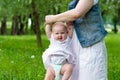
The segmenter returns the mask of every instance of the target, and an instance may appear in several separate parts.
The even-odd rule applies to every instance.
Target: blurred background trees
[[[41,27],[39,26],[44,24],[44,21],[45,15],[50,14],[56,14],[61,12],[65,10],[67,10],[67,5],[69,1],[67,0],[62,1],[64,0],[0,0],[0,19],[1,23],[0,32],[1,35],[6,35],[7,33],[7,27],[11,28],[10,29],[10,33],[8,34],[15,35],[20,35],[27,34],[28,30],[28,27],[30,27],[31,31],[32,29],[35,34],[36,34],[38,46],[42,46],[41,43],[42,42],[41,39],[41,29],[40,31]],[[9,26],[7,26],[7,22],[11,23],[11,25]],[[27,24],[32,23],[29,25]]]
[[[100,5],[102,13],[103,18],[105,23],[108,24],[112,24],[113,25],[113,29],[112,29],[114,33],[117,33],[118,31],[118,26],[116,25],[120,25],[120,15],[119,17],[120,13],[120,0],[98,0],[100,1]]]
[[[0,0],[0,35],[8,35],[8,28],[10,29],[9,34],[14,35],[19,35],[28,34],[28,29],[29,29],[35,33],[33,34],[36,34],[38,46],[42,46],[41,33],[45,32],[44,31],[44,27],[40,25],[44,25],[44,21],[45,15],[52,14],[57,14],[59,13],[67,10],[68,4],[71,0]],[[120,0],[99,0],[103,18],[105,24],[108,24],[113,25],[112,30],[113,31],[116,33],[118,32],[118,26],[120,23],[119,12],[120,14]],[[7,25],[10,24],[12,25]]]

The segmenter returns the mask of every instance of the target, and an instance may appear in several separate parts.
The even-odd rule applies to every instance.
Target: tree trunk
[[[29,33],[28,32],[28,17],[26,17],[25,20],[25,25],[24,23],[25,29],[25,34]]]
[[[37,41],[38,47],[41,47],[42,46],[41,35],[39,25],[39,15],[36,9],[35,3],[34,0],[32,0],[32,5],[31,3],[33,14],[34,23],[36,31]]]
[[[114,23],[114,30],[113,28],[114,33],[117,33],[118,32],[117,25],[118,24]]]
[[[1,34],[4,35],[6,34],[6,18],[5,16],[1,22]]]
[[[32,23],[31,26],[31,30],[33,30],[36,35],[36,31],[35,22],[34,15],[32,15],[31,18]]]
[[[20,24],[20,28],[18,32],[18,35],[24,34],[24,25],[21,21]]]
[[[24,34],[24,23],[23,22],[24,18],[22,21],[21,16],[17,17],[19,18],[19,23],[20,25],[19,26],[18,35]]]
[[[13,16],[12,21],[12,25],[11,34],[13,35],[17,35],[18,31],[19,24],[18,17],[17,16]]]
[[[118,16],[114,16],[113,21],[114,28],[113,31],[115,33],[119,32],[118,31],[117,25],[119,18],[118,20]]]

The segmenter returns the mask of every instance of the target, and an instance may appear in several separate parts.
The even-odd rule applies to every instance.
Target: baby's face
[[[63,26],[57,25],[59,26],[56,25],[53,29],[53,31],[52,29],[54,39],[61,42],[65,40],[67,37],[67,28],[66,30],[65,26]]]

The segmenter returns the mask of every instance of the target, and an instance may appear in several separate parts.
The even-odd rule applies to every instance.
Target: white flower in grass
[[[15,61],[11,61],[12,65],[14,62]]]
[[[33,55],[32,54],[31,59],[34,59],[36,57]]]

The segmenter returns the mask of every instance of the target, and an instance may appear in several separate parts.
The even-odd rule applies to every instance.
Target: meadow
[[[0,36],[0,80],[44,80],[45,70],[42,62],[42,58],[41,56],[43,52],[47,47],[49,43],[45,35],[42,35],[42,44],[43,44],[41,48],[38,48],[36,42],[36,36],[34,35],[16,36],[12,36],[8,35],[10,36]],[[112,33],[109,33],[105,39],[108,55],[108,80],[120,80],[120,63],[119,65],[120,59],[120,33],[116,34]]]

